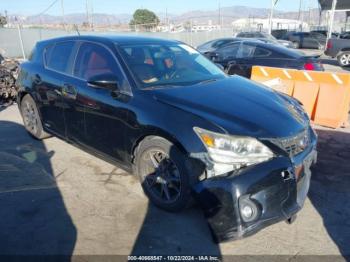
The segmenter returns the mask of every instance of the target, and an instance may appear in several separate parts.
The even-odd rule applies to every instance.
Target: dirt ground
[[[186,254],[223,256],[228,255],[286,255],[289,260],[302,255],[337,255],[338,259],[345,260],[344,256],[350,254],[350,128],[335,130],[316,127],[319,138],[319,160],[313,171],[311,187],[308,198],[295,223],[288,225],[284,222],[273,225],[248,238],[217,245],[213,243],[205,220],[199,208],[192,208],[178,214],[171,214],[160,210],[148,203],[136,178],[113,166],[57,138],[50,138],[43,141],[35,140],[27,134],[23,127],[16,105],[0,109],[0,255],[8,254],[101,255],[129,254],[154,255],[177,255]]]

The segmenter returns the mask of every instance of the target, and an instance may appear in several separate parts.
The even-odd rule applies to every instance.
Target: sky
[[[92,6],[95,13],[100,13],[115,14],[126,13],[130,14],[139,8],[146,8],[158,13],[163,12],[167,9],[168,13],[175,14],[180,14],[192,10],[217,10],[220,2],[221,7],[239,5],[244,6],[264,8],[270,8],[271,4],[271,0],[189,0],[57,0],[57,3],[52,6],[46,13],[52,15],[60,15],[62,11],[61,6],[61,1],[63,1],[64,10],[65,14],[85,12],[86,2],[87,1],[90,10]],[[52,4],[55,0],[0,0],[0,12],[4,13],[5,9],[10,14],[34,15],[40,13]],[[275,9],[286,11],[295,11],[299,9],[299,0],[279,0]],[[317,8],[317,0],[302,0],[304,9],[313,8]]]

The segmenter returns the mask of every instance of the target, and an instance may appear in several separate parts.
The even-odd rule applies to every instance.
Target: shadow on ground
[[[59,190],[56,185],[55,179],[51,165],[50,160],[54,153],[53,151],[47,152],[44,144],[40,141],[34,139],[27,134],[23,126],[13,122],[4,121],[0,121],[0,215],[1,219],[0,228],[0,255],[65,255],[59,259],[69,261],[75,245],[77,232],[75,227],[67,211],[63,200]]]
[[[142,227],[135,242],[131,255],[210,255],[220,257],[221,255],[219,246],[213,242],[206,220],[198,208],[191,208],[179,213],[171,213],[163,211],[151,204],[149,204],[147,213],[144,220]]]
[[[317,165],[314,167],[311,186],[309,193],[309,198],[316,209],[321,216],[325,227],[329,235],[337,246],[342,255],[350,259],[350,206],[350,133],[345,133],[337,131],[327,130],[317,130],[319,137],[318,152],[319,152]]]

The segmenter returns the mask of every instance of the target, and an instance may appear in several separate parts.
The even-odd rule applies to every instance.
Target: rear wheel
[[[186,166],[186,157],[175,145],[161,137],[150,137],[142,141],[136,150],[135,157],[135,167],[143,189],[148,198],[157,206],[165,210],[173,212],[179,211],[187,206],[190,202],[191,196],[190,196],[189,173]]]
[[[27,94],[22,99],[20,107],[21,113],[26,130],[33,136],[38,139],[43,139],[50,136],[50,135],[43,130],[42,124],[36,104],[32,97],[28,94]]]
[[[337,59],[340,66],[345,67],[350,65],[350,52],[344,52],[337,56]]]

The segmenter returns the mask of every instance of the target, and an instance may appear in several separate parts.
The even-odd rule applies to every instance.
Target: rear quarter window
[[[271,57],[272,53],[273,52],[269,50],[261,47],[256,47],[254,53],[253,57],[258,58],[264,58]]]
[[[75,42],[71,41],[67,41],[65,42],[60,42],[46,47],[44,54],[44,58],[45,66],[50,69],[60,72],[64,73],[68,73],[68,69],[70,58],[72,54],[73,48],[75,44]]]

